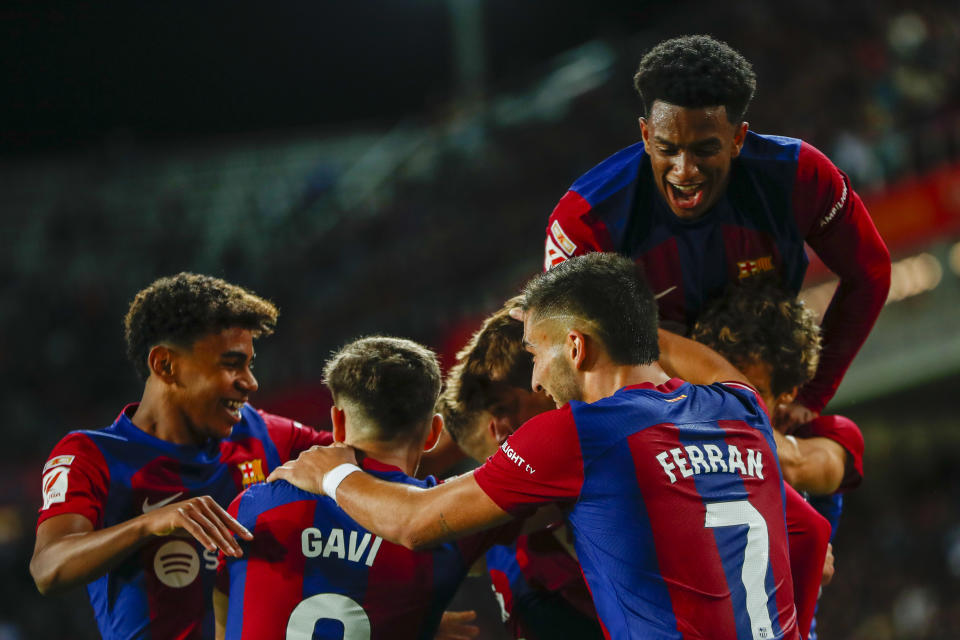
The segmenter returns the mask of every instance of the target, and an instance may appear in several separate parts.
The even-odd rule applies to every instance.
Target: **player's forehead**
[[[681,139],[687,141],[705,139],[734,134],[735,127],[727,118],[726,108],[722,105],[703,107],[685,107],[655,100],[646,119],[654,137],[670,141]]]
[[[196,355],[215,358],[228,357],[238,357],[253,358],[255,353],[253,345],[254,335],[253,330],[237,327],[230,327],[219,331],[214,331],[201,335],[193,342],[191,351]]]

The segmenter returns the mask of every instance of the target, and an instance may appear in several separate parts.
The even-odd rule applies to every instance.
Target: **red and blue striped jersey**
[[[128,419],[136,410],[136,404],[127,406],[112,425],[102,430],[72,431],[55,446],[43,470],[43,503],[37,526],[49,518],[66,513],[84,515],[97,530],[110,527],[169,503],[208,494],[224,507],[247,486],[263,481],[272,469],[315,444],[330,444],[331,434],[306,428],[291,420],[257,411],[247,404],[241,410],[242,417],[226,440],[209,440],[204,447],[179,445],[155,438],[138,428]],[[214,637],[211,597],[218,557],[191,538],[168,536],[151,538],[87,588],[101,634],[106,639],[206,639]]]
[[[546,232],[545,269],[575,255],[593,251],[615,251],[643,265],[646,277],[659,298],[661,319],[674,330],[684,334],[707,303],[721,296],[729,283],[764,272],[777,272],[784,286],[798,293],[809,263],[804,248],[805,241],[842,281],[823,321],[824,348],[816,377],[801,390],[800,402],[818,412],[824,408],[869,333],[888,295],[890,272],[890,256],[867,211],[845,175],[814,147],[795,138],[759,135],[748,131],[739,156],[733,161],[728,186],[722,197],[706,214],[694,220],[682,220],[672,213],[655,185],[649,158],[640,142],[609,157],[578,179],[561,199],[549,219]]]
[[[537,416],[518,429],[474,475],[480,487],[502,508],[517,515],[540,503],[555,502],[569,505],[568,523],[574,531],[576,551],[605,632],[612,638],[674,639],[719,638],[762,640],[798,638],[784,510],[784,490],[771,431],[762,403],[752,389],[734,382],[700,387],[675,379],[658,387],[647,384],[626,387],[592,404],[572,401],[560,409]]]
[[[598,638],[602,636],[592,598],[583,578],[580,566],[556,536],[567,534],[567,530],[550,528],[519,536],[512,544],[494,546],[485,554],[486,565],[506,628],[514,638],[530,640],[547,640],[559,637]]]
[[[472,564],[490,545],[516,535],[517,526],[507,525],[418,553],[384,540],[360,526],[328,497],[307,493],[283,481],[251,487],[233,501],[228,510],[255,535],[253,542],[240,541],[245,554],[240,558],[222,556],[216,587],[230,596],[225,638],[235,640],[332,639],[432,640],[444,610]],[[362,463],[365,470],[382,479],[424,487],[435,486],[435,479],[415,480],[398,469],[367,457]]]

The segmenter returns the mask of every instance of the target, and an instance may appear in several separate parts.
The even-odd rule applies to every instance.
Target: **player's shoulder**
[[[639,168],[646,155],[643,143],[638,142],[617,152],[603,160],[577,179],[569,189],[578,194],[588,202],[594,205],[624,188],[637,179]]]
[[[272,509],[284,506],[293,502],[304,501],[319,502],[325,500],[334,505],[333,501],[322,496],[304,491],[285,481],[280,480],[272,482],[262,482],[251,485],[235,498],[233,502],[237,513],[245,520],[252,519]]]
[[[782,162],[797,162],[803,147],[808,145],[800,139],[785,136],[765,134],[761,134],[748,130],[745,140],[740,152],[740,157],[746,161],[759,162],[769,161]]]
[[[543,430],[551,430],[555,429],[559,426],[575,426],[575,420],[573,414],[573,405],[577,403],[575,401],[566,404],[561,407],[541,413],[531,418],[520,427],[529,432]]]

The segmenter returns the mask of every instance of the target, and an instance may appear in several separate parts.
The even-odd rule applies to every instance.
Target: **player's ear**
[[[789,404],[793,403],[797,396],[799,391],[799,386],[795,386],[790,390],[782,393],[778,395],[775,399],[775,406],[782,404]]]
[[[738,157],[743,146],[748,128],[748,122],[744,121],[737,125],[734,134],[734,145],[732,153],[732,157]]]
[[[638,119],[641,131],[641,137],[644,143],[645,147],[649,144],[649,130],[646,118],[644,117],[639,117]]]
[[[150,372],[165,382],[172,382],[174,377],[177,354],[174,350],[164,345],[155,345],[150,351],[147,359]]]
[[[504,442],[514,431],[514,427],[509,417],[501,415],[492,418],[489,427],[494,438],[498,446]]]
[[[443,417],[438,413],[433,415],[431,420],[430,431],[426,440],[423,446],[423,450],[428,452],[432,450],[438,443],[443,430]]]
[[[345,411],[335,405],[331,407],[331,421],[333,426],[332,431],[334,442],[345,442],[346,420],[346,416]]]
[[[586,336],[580,331],[573,329],[567,335],[567,352],[574,369],[578,370],[585,364],[586,356]]]

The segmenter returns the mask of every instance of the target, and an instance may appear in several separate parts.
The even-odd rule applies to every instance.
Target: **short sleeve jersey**
[[[643,265],[645,275],[658,298],[661,317],[673,330],[684,333],[707,303],[721,296],[728,284],[766,272],[776,272],[786,289],[799,292],[808,264],[804,243],[808,243],[826,265],[844,281],[823,323],[826,344],[817,376],[802,390],[800,401],[819,412],[832,396],[845,371],[871,329],[888,293],[890,257],[863,204],[844,174],[813,146],[794,138],[760,135],[749,130],[739,156],[734,160],[727,189],[711,210],[695,220],[682,220],[672,213],[655,185],[650,160],[641,142],[617,152],[578,179],[558,203],[546,225],[545,269],[570,257],[592,251],[615,251]]]
[[[762,640],[798,637],[789,561],[782,482],[769,423],[759,398],[751,388],[735,383],[696,386],[676,379],[658,387],[647,384],[626,387],[595,403],[570,402],[562,408],[537,416],[517,430],[475,474],[479,486],[503,509],[516,515],[542,503],[557,502],[570,508],[568,522],[574,531],[576,551],[602,624],[611,638],[684,639],[717,637]]]
[[[505,526],[417,553],[373,535],[354,521],[328,497],[308,493],[281,481],[250,488],[235,499],[228,510],[255,535],[252,542],[242,542],[244,554],[240,559],[222,556],[216,586],[229,596],[226,639],[282,640],[291,637],[305,640],[348,639],[397,640],[432,639],[443,612],[472,563],[493,543],[504,541],[516,531],[516,526]],[[425,480],[412,479],[400,470],[367,457],[362,466],[378,478],[426,488],[437,484],[432,475]]]
[[[330,433],[315,431],[289,419],[259,412],[247,404],[241,410],[241,418],[227,439],[209,441],[202,447],[172,444],[149,435],[130,422],[137,405],[130,405],[106,429],[71,432],[55,446],[43,470],[43,501],[37,525],[52,517],[68,513],[85,516],[97,530],[110,527],[175,501],[208,494],[224,507],[245,487],[264,481],[271,470],[314,444],[330,444]],[[213,638],[214,630],[211,597],[218,557],[191,538],[168,536],[151,538],[87,588],[102,637],[110,639],[201,639]]]

